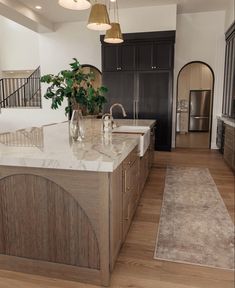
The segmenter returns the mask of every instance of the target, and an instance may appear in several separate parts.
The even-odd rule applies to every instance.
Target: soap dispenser
[[[107,113],[103,115],[102,118],[102,124],[103,132],[106,133],[112,133],[112,129],[113,117],[112,118],[111,114]]]

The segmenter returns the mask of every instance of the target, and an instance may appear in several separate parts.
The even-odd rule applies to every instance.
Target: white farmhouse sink
[[[120,126],[115,128],[114,128],[112,132],[115,133],[131,134],[135,134],[139,135],[139,156],[141,157],[144,155],[150,144],[150,128],[146,126]]]

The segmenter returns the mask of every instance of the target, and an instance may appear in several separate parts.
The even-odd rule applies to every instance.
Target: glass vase
[[[80,141],[83,139],[84,139],[85,134],[84,131],[84,127],[83,118],[81,110],[77,109],[75,109],[74,111],[73,109],[72,116],[70,122],[70,135],[74,141]]]

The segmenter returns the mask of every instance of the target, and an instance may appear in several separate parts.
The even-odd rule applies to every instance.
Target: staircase
[[[0,108],[26,108],[35,107],[41,108],[41,96],[40,73],[40,66],[27,78],[4,78],[0,79]]]

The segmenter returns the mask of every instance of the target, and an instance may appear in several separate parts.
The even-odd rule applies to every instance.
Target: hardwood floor
[[[176,147],[181,148],[195,148],[208,149],[209,145],[210,134],[205,132],[189,132],[185,134],[176,133]]]
[[[164,187],[165,174],[167,165],[199,167],[208,167],[211,174],[218,188],[232,218],[234,220],[234,175],[223,161],[222,157],[217,151],[178,149],[172,152],[155,152],[155,165],[146,184],[145,189],[136,213],[134,220],[122,249],[112,276],[111,287],[154,288],[234,288],[234,275],[232,271],[223,270],[169,262],[153,260],[153,255],[155,244]],[[38,276],[0,270],[0,288],[62,288],[90,288],[95,286],[72,282],[46,278]]]

